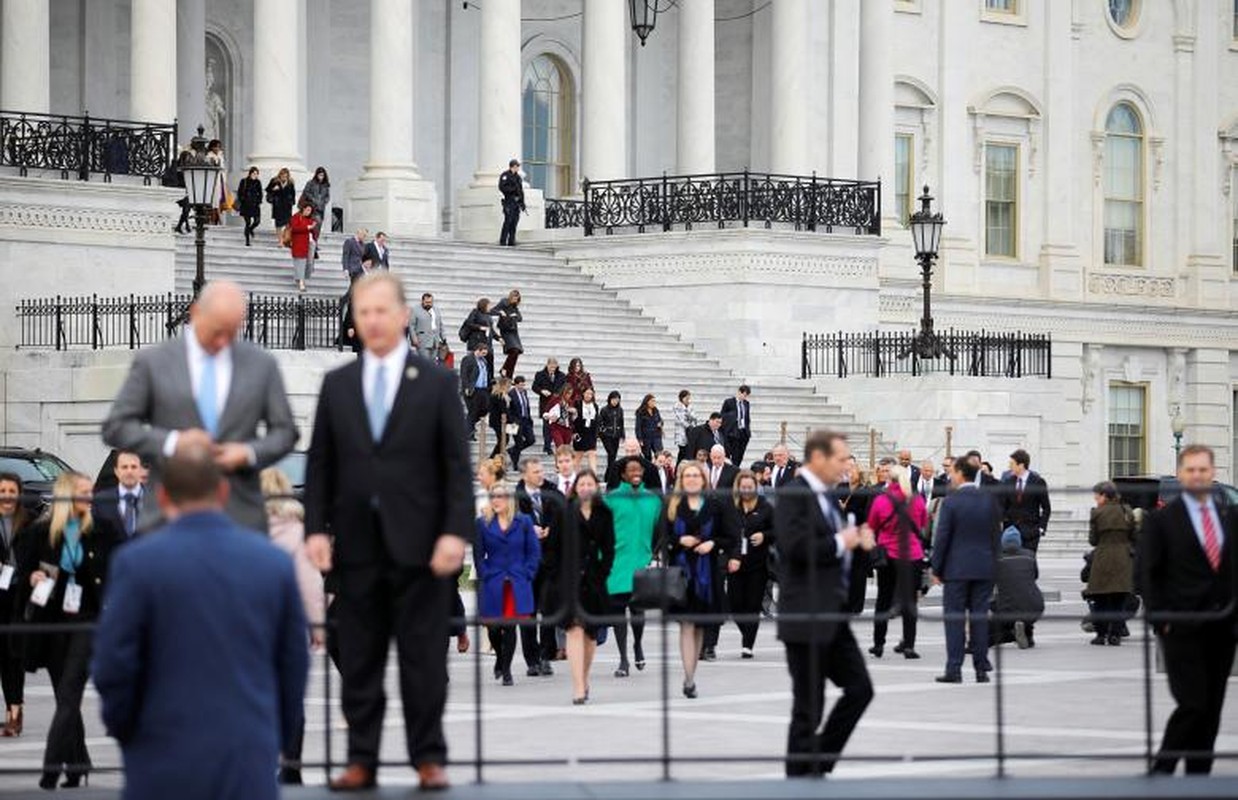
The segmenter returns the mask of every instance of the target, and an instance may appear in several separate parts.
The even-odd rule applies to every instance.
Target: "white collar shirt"
[[[233,356],[231,344],[225,347],[212,357],[202,347],[191,327],[187,325],[185,337],[193,398],[197,397],[204,367],[208,359],[214,358],[216,389],[216,408],[220,419],[222,419],[230,389],[233,371]]]
[[[408,353],[408,343],[402,339],[395,348],[385,356],[380,357],[367,349],[364,354],[362,367],[363,371],[362,381],[365,402],[368,409],[372,399],[375,378],[380,367],[384,370],[385,390],[383,401],[386,410],[390,413],[401,380]]]
[[[1202,548],[1207,551],[1203,522],[1204,513],[1210,516],[1217,539],[1218,548],[1223,550],[1225,543],[1225,534],[1211,496],[1202,501],[1198,500],[1192,495],[1184,492],[1182,496],[1196,536]]]

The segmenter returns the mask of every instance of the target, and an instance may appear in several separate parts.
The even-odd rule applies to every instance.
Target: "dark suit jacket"
[[[836,529],[822,511],[817,498],[803,477],[795,477],[775,505],[775,533],[781,561],[779,576],[781,590],[779,608],[781,614],[836,613],[842,612],[845,599],[841,573],[843,560],[835,539]],[[826,645],[832,641],[841,623],[833,621],[796,621],[783,617],[778,621],[778,637],[784,642]]]
[[[539,416],[547,411],[546,402],[547,398],[542,396],[542,391],[549,391],[551,395],[560,394],[566,384],[566,374],[561,370],[556,370],[553,379],[547,370],[544,368],[535,374],[532,386],[532,394],[538,398],[538,412]]]
[[[335,561],[340,566],[366,566],[389,561],[400,567],[426,567],[438,538],[446,532],[470,540],[474,530],[474,500],[466,430],[454,374],[410,352],[381,441],[373,442],[362,387],[363,358],[326,374],[320,393],[307,466],[305,494],[305,530],[309,533],[327,532],[335,537]],[[375,530],[375,520],[381,521],[381,532]],[[377,545],[380,532],[385,549]]]
[[[738,428],[739,402],[735,397],[728,397],[722,404],[720,411],[722,418],[722,426],[721,430],[725,438],[742,438],[751,436],[751,418],[750,401],[743,401],[744,415],[746,422],[746,428],[742,431]]]
[[[342,248],[342,268],[348,275],[362,274],[365,247],[354,235],[345,239]]]
[[[376,242],[372,241],[365,244],[361,261],[371,261],[370,269],[376,269],[389,270],[390,266],[389,262],[390,248],[383,248],[381,255],[380,254]]]
[[[91,672],[102,701],[101,713],[108,734],[118,739],[124,752],[126,797],[172,797],[192,799],[239,797],[273,800],[279,796],[275,779],[281,745],[291,742],[301,725],[309,662],[306,620],[291,558],[271,544],[216,511],[186,515],[153,535],[140,538],[116,553],[109,576],[108,602],[97,631]]]
[[[476,382],[479,376],[480,367],[476,354],[470,353],[461,360],[460,369],[460,383],[461,393],[468,398],[476,391]],[[487,388],[492,387],[494,379],[493,374],[487,374]]]
[[[1004,504],[1003,526],[1016,526],[1026,539],[1037,537],[1046,531],[1051,512],[1051,507],[1047,485],[1043,478],[1034,473],[1029,473],[1025,479],[1024,491],[1021,500],[1016,493],[1017,479],[1012,476],[1001,482]]]
[[[960,580],[994,581],[1001,518],[999,506],[996,500],[981,489],[963,486],[942,501],[934,534],[934,543],[931,560],[933,572],[943,581]]]
[[[522,407],[520,400],[519,393],[516,389],[512,389],[509,393],[508,413],[509,421],[520,425],[521,431],[533,435],[534,428],[533,423],[534,399],[532,394],[526,390],[526,407]]]
[[[780,478],[777,465],[771,463],[770,470],[770,479],[771,485],[776,489],[789,484],[795,476],[798,466],[794,461],[789,460]]]
[[[542,501],[542,515],[538,517],[530,495],[521,480],[517,485],[515,495],[519,512],[530,517],[534,524],[548,529],[547,536],[539,541],[541,562],[537,572],[537,578],[540,583],[541,595],[538,599],[540,609],[545,613],[556,607],[559,594],[558,577],[563,548],[562,543],[566,518],[567,500],[558,490],[552,480],[544,480],[540,490]]]
[[[704,449],[707,453],[717,444],[725,444],[725,438],[722,427],[718,431],[721,441],[715,439],[714,433],[707,423],[688,429],[687,434],[688,459],[693,458],[698,450]]]
[[[739,471],[736,467],[730,464],[724,464],[721,470],[716,490],[720,492],[729,492],[733,487]],[[712,465],[705,466],[707,482],[709,480],[713,469]]]
[[[1136,573],[1149,618],[1160,632],[1166,623],[1176,630],[1197,628],[1204,623],[1161,617],[1158,621],[1157,614],[1191,612],[1224,612],[1222,617],[1234,625],[1238,636],[1238,613],[1233,606],[1238,585],[1238,512],[1214,501],[1213,505],[1224,531],[1221,564],[1218,573],[1212,571],[1193,525],[1184,499],[1179,497],[1146,517],[1138,540]]]
[[[96,493],[93,499],[91,513],[96,526],[107,529],[116,543],[122,543],[129,539],[120,510],[119,488],[111,488]],[[143,487],[140,494],[137,521],[139,531],[144,529],[143,522],[152,513],[155,503],[148,488]]]

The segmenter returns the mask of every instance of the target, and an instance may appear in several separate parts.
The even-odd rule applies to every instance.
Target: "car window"
[[[57,459],[43,456],[32,456],[28,458],[17,458],[0,456],[0,472],[10,472],[18,475],[24,481],[35,481],[39,482],[52,481],[61,474],[67,471],[67,467]]]

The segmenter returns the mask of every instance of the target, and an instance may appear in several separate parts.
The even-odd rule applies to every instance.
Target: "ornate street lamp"
[[[921,266],[923,294],[923,312],[920,329],[907,350],[900,354],[900,358],[913,353],[920,359],[936,359],[944,355],[953,359],[954,353],[945,347],[940,337],[934,331],[931,309],[931,282],[933,263],[937,259],[941,236],[945,221],[940,212],[931,211],[932,198],[927,184],[920,198],[921,208],[910,216],[909,222],[916,258]]]
[[[218,161],[207,154],[208,139],[204,136],[204,127],[200,125],[197,130],[199,134],[190,141],[191,151],[180,158],[178,168],[184,179],[188,201],[194,209],[196,226],[195,244],[196,250],[196,269],[193,284],[193,292],[195,300],[205,283],[205,227],[209,210],[215,206],[220,196],[221,169]]]
[[[1181,450],[1181,444],[1186,425],[1185,421],[1179,409],[1175,414],[1171,421],[1171,428],[1174,439],[1175,465]]]
[[[646,43],[646,39],[654,30],[658,13],[666,10],[670,5],[659,8],[659,0],[629,0],[631,22],[632,28],[640,40],[642,48]]]

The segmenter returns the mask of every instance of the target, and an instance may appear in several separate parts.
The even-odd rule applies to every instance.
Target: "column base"
[[[503,216],[498,189],[498,174],[490,175],[477,175],[472,183],[458,191],[453,238],[469,242],[497,244],[503,223]],[[531,238],[540,238],[544,227],[545,218],[544,197],[541,190],[531,188],[526,183],[524,191],[527,213],[521,216],[516,236],[518,242],[527,235]]]
[[[299,199],[306,183],[313,174],[299,156],[259,155],[251,155],[248,161],[241,164],[230,164],[233,174],[243,177],[251,166],[259,168],[260,174],[259,178],[264,187],[284,168],[288,169],[297,191],[297,197],[294,201]],[[235,191],[235,182],[228,190]]]
[[[346,193],[347,205],[344,227],[349,231],[366,226],[372,234],[382,231],[391,235],[428,238],[439,236],[439,209],[436,188],[432,182],[421,177],[415,169],[367,166],[361,178],[348,182]]]

